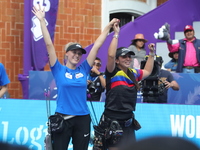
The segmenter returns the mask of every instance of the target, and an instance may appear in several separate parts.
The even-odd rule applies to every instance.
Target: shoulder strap
[[[140,87],[138,83],[135,78],[135,76],[134,76],[132,71],[128,68],[127,73],[128,77],[133,81],[136,87],[137,91],[139,91]]]

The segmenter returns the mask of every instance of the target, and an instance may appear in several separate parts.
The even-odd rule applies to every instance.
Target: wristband
[[[99,76],[104,75],[102,74],[104,73],[100,73],[100,74],[97,75]]]
[[[113,35],[113,39],[114,38],[118,39],[119,37],[119,35]]]
[[[150,52],[149,55],[150,56],[154,57],[155,55],[155,53]]]

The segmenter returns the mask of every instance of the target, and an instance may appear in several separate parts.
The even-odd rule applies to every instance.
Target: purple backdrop
[[[183,31],[184,28],[186,24],[192,25],[193,20],[194,21],[200,21],[200,10],[199,8],[200,4],[200,0],[190,0],[192,1],[184,0],[169,0],[155,9],[144,15],[139,17],[132,22],[131,22],[127,24],[122,27],[121,28],[118,47],[125,46],[123,47],[127,47],[130,45],[131,41],[137,33],[143,33],[148,41],[148,43],[146,43],[146,47],[149,43],[155,43],[161,41],[154,38],[154,33],[157,32],[160,27],[166,22],[170,23],[170,27],[171,39],[174,39],[174,33],[178,31]],[[111,33],[107,38],[105,42],[100,49],[98,55],[102,60],[103,61],[102,66],[102,71],[104,71],[107,60],[107,51],[111,40],[113,35],[113,33]],[[93,44],[86,47],[87,53],[89,52],[92,47]],[[85,55],[83,59],[84,59],[88,56]]]
[[[190,0],[192,1],[184,0],[169,0],[155,9],[146,14],[142,16],[137,18],[134,22],[131,22],[122,27],[121,28],[119,43],[118,47],[123,46],[128,47],[133,39],[135,34],[139,33],[143,33],[148,41],[147,46],[151,42],[155,43],[160,41],[154,38],[153,34],[158,31],[159,28],[166,22],[170,23],[170,28],[171,38],[174,39],[174,33],[178,31],[183,31],[184,26],[188,24],[192,25],[192,21],[200,21],[200,10],[199,8],[200,4],[200,0]],[[40,48],[45,46],[41,44],[37,45],[31,44],[30,40],[33,40],[31,30],[30,30],[32,26],[30,17],[33,17],[30,11],[32,6],[33,0],[25,0],[25,15],[24,28],[25,32],[24,37],[24,74],[18,76],[22,84],[24,98],[28,98],[28,72],[31,70],[42,70],[44,63],[45,65],[47,60],[46,55],[46,49]],[[47,14],[47,19],[49,24],[48,29],[52,31],[50,31],[52,38],[54,32],[55,26],[56,14],[57,10],[58,2],[57,0],[50,0],[51,5],[51,9]],[[100,49],[98,55],[102,60],[102,70],[104,72],[107,59],[107,50],[113,35],[112,32],[107,38],[105,42]],[[89,52],[93,44],[86,47],[87,53]],[[82,61],[86,59],[87,55],[84,55],[83,56]],[[50,21],[48,20],[50,16],[55,21]],[[44,52],[39,58],[38,53]],[[37,50],[32,51],[32,48],[34,48]],[[52,10],[52,13],[49,12]]]
[[[39,21],[34,15],[31,11],[33,6],[37,6],[39,2],[42,7],[45,6],[45,10],[46,14],[45,13],[46,24],[51,36],[52,40],[54,39],[54,34],[56,22],[57,13],[59,0],[24,0],[24,13],[25,11],[24,20],[24,67],[23,74],[18,74],[18,78],[22,85],[23,93],[23,98],[26,99],[28,98],[28,84],[29,86],[28,79],[29,71],[31,70],[35,70],[39,71],[44,70],[44,67],[48,61],[48,57],[46,48],[42,35]]]

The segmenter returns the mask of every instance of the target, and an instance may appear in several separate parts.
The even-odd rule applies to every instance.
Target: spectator
[[[95,101],[100,101],[101,96],[102,92],[104,92],[106,82],[105,84],[105,77],[104,73],[103,73],[99,71],[101,67],[101,59],[97,57],[96,58],[94,62],[93,67],[91,70],[90,74],[88,76],[88,81],[87,79],[88,85],[87,91],[88,93],[88,100]]]
[[[105,40],[110,30],[114,24],[119,22],[119,20],[115,18],[111,20],[109,24],[105,27],[100,36],[98,37],[88,55],[86,60],[81,63],[80,66],[77,66],[80,61],[82,57],[82,54],[86,54],[86,50],[82,48],[80,44],[71,42],[66,45],[65,50],[65,54],[67,58],[66,65],[62,65],[58,60],[54,46],[45,23],[45,12],[43,8],[42,10],[40,4],[38,9],[34,6],[32,11],[36,16],[39,20],[42,32],[47,49],[49,56],[49,62],[51,69],[53,75],[55,79],[58,91],[57,103],[56,107],[55,116],[57,116],[55,123],[49,124],[51,125],[51,129],[57,125],[57,119],[64,118],[63,124],[58,124],[63,127],[57,126],[62,130],[58,132],[52,132],[52,144],[54,150],[66,150],[72,137],[73,149],[76,150],[87,150],[90,138],[90,126],[91,120],[89,112],[86,101],[87,97],[86,95],[87,85],[87,77],[90,71],[95,59],[99,49]],[[53,119],[49,121],[54,121]]]
[[[131,45],[127,48],[129,49],[135,53],[134,57],[133,55],[132,57],[132,61],[130,67],[133,68],[139,69],[141,64],[141,61],[144,60],[145,60],[146,52],[147,51],[143,48],[145,48],[145,44],[147,41],[144,37],[144,35],[140,33],[138,34],[136,34],[134,40],[133,38]]]
[[[0,141],[0,150],[31,150],[27,148],[28,147],[17,145],[12,145],[8,143],[1,143]]]
[[[191,73],[199,73],[200,71],[200,48],[199,50],[200,44],[200,39],[198,39],[194,36],[195,34],[195,32],[192,26],[190,25],[186,25],[184,29],[184,34],[185,38],[180,40],[172,40],[168,39],[167,42],[168,48],[170,52],[179,52],[179,56],[178,63],[177,67],[176,72]]]
[[[161,88],[159,92],[161,92],[160,95],[152,96],[154,97],[150,96],[143,97],[143,102],[147,102],[162,103],[167,103],[167,100],[168,96],[167,98],[168,89],[171,88],[174,90],[179,90],[179,86],[177,82],[174,79],[171,73],[168,71],[161,69],[163,61],[161,56],[156,56],[156,60],[158,64],[158,71],[157,69],[158,73],[157,72],[158,78],[157,77],[158,82],[158,87]],[[145,79],[146,84],[148,80],[148,79],[149,78]],[[149,85],[149,87],[153,87],[153,83],[152,85]],[[151,78],[150,81],[152,80]]]
[[[170,53],[167,55],[171,58],[172,58],[169,62],[164,65],[164,69],[165,67],[168,71],[175,72],[176,72],[178,60],[178,52],[173,52],[175,53]]]
[[[5,98],[8,96],[5,97],[5,95],[8,95],[7,89],[8,91],[8,85],[10,82],[9,78],[8,77],[5,69],[3,64],[1,62],[0,64],[0,96],[1,98]]]
[[[123,148],[120,149],[122,150],[179,150],[177,149],[184,150],[199,150],[199,147],[197,145],[190,141],[183,138],[177,137],[158,136],[157,136],[155,137],[149,137],[145,139],[140,140],[137,142],[130,143],[129,145]]]

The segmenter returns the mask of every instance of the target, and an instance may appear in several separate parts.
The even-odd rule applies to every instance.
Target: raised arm
[[[102,87],[105,88],[106,84],[105,78],[104,77],[102,73],[101,75],[101,73],[97,68],[93,66],[94,67],[90,70],[93,72],[98,75],[99,75],[99,77]]]
[[[39,5],[39,9],[34,6],[32,11],[39,20],[40,22],[42,32],[42,36],[43,35],[47,50],[48,51],[49,59],[50,66],[54,66],[55,62],[56,62],[57,58],[54,46],[52,41],[48,30],[46,26],[45,19],[45,10],[43,9],[41,9],[40,3]]]
[[[119,23],[115,23],[113,27],[114,33],[114,35],[109,47],[108,52],[107,68],[108,72],[112,72],[114,70],[115,66],[116,52],[118,44],[118,39],[120,30],[119,25]]]
[[[148,45],[148,47],[150,50],[149,56],[147,61],[143,70],[143,75],[142,79],[143,79],[149,76],[151,73],[153,69],[154,63],[154,57],[155,53],[154,55],[154,49],[155,45],[152,43]]]
[[[113,18],[115,19],[112,19],[109,23],[104,29],[101,34],[96,40],[87,58],[87,60],[90,66],[92,66],[96,57],[96,56],[98,52],[98,51],[104,42],[109,32],[110,28],[112,28],[115,23],[119,22],[119,19]]]
[[[2,86],[1,85],[0,96],[1,98],[6,92],[8,88],[7,89],[7,84]]]

